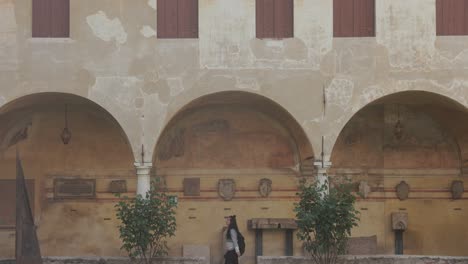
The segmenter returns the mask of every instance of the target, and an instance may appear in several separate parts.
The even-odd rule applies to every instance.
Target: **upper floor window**
[[[69,38],[70,16],[70,5],[69,0],[32,0],[32,37],[57,38]]]
[[[467,14],[468,10],[468,0],[436,0],[436,29],[437,35],[468,35],[468,18]]]
[[[375,36],[375,0],[333,0],[333,25],[334,37],[364,37]]]
[[[294,0],[256,0],[256,34],[257,38],[275,38],[279,39],[284,38],[292,38],[293,34]]]
[[[157,32],[158,38],[198,38],[198,0],[157,0]]]

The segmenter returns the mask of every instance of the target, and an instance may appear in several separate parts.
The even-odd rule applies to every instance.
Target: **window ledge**
[[[35,38],[30,38],[29,37],[28,42],[33,43],[74,43],[77,41],[70,38],[45,38],[33,37]]]

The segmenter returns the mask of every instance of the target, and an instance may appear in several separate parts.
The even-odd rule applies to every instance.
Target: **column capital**
[[[134,165],[136,169],[145,168],[152,168],[153,166],[152,162],[145,162],[143,163],[139,162],[135,162]]]
[[[332,162],[330,161],[324,161],[322,164],[322,161],[316,161],[315,160],[314,165],[319,173],[326,173],[328,169],[332,166]]]

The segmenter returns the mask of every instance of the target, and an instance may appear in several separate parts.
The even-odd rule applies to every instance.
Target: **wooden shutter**
[[[375,36],[375,0],[334,0],[333,5],[334,10],[333,15],[333,20],[334,24],[333,28],[335,37],[356,37]]]
[[[157,0],[157,30],[158,38],[177,38],[178,34],[178,0]]]
[[[333,13],[333,19],[334,23],[333,27],[334,29],[334,37],[352,37],[354,34],[354,0],[334,0],[333,5],[334,12]]]
[[[256,37],[259,38],[264,38],[263,25],[263,20],[264,20],[263,16],[264,12],[263,13],[264,5],[264,1],[262,0],[256,0]]]
[[[257,34],[257,38],[275,38],[274,22],[275,23],[274,17],[275,11],[275,0],[257,0],[257,14],[259,14],[257,17]]]
[[[467,16],[466,16],[468,5],[467,0],[436,0],[436,25],[437,35],[463,35],[468,34],[466,25],[467,21]]]
[[[67,38],[69,37],[70,19],[70,4],[69,0],[50,0],[51,12],[51,28],[50,37]]]
[[[375,36],[375,0],[354,0],[354,36],[358,37]]]
[[[50,0],[32,0],[32,37],[49,37],[51,34],[51,13]]]
[[[293,37],[293,24],[294,0],[256,0],[256,28],[257,38],[286,38]]]
[[[178,0],[178,36],[181,38],[198,38],[198,0]]]
[[[293,37],[293,19],[294,5],[293,0],[275,0],[275,4],[274,9],[275,9],[274,18],[274,29],[276,38],[288,38]]]

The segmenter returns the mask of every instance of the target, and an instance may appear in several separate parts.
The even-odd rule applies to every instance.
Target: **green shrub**
[[[174,236],[176,228],[175,210],[176,204],[162,191],[158,188],[158,184],[153,182],[149,191],[147,192],[145,197],[138,195],[133,199],[125,197],[115,206],[117,211],[116,214],[121,223],[118,227],[123,244],[121,248],[127,251],[131,259],[148,264],[152,263],[153,258],[167,255],[168,249],[166,239],[168,237]]]
[[[359,220],[358,216],[358,212],[354,207],[356,198],[352,193],[352,188],[351,184],[341,184],[331,187],[327,193],[328,181],[321,185],[317,180],[311,184],[302,181],[300,187],[300,192],[297,194],[300,198],[299,203],[295,204],[295,209],[298,226],[298,238],[304,242],[305,249],[310,253],[314,261],[318,264],[332,264],[336,263],[338,255],[345,253],[348,238],[351,234],[351,229],[356,226]]]

